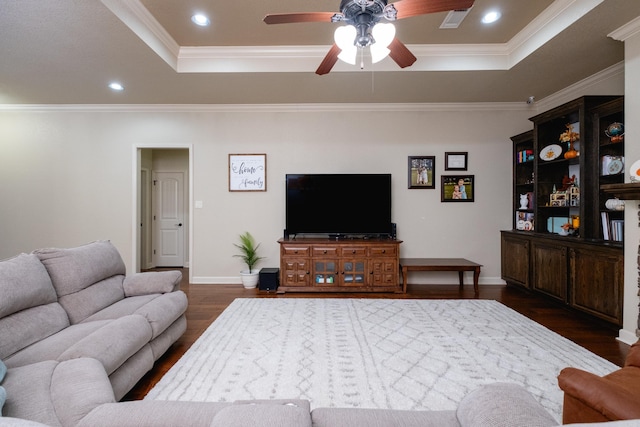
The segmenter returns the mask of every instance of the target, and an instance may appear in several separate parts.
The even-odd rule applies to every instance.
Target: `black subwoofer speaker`
[[[259,284],[258,286],[259,290],[268,291],[276,291],[279,285],[279,268],[261,268],[259,275]]]

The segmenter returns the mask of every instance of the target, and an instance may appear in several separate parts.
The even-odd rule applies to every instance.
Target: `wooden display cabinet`
[[[622,324],[622,305],[624,252],[623,242],[614,240],[612,230],[616,221],[619,226],[624,218],[623,211],[612,211],[606,208],[606,201],[615,195],[640,194],[640,189],[624,183],[624,167],[620,165],[624,158],[624,138],[611,138],[606,131],[612,123],[624,123],[624,96],[584,96],[531,118],[535,129],[513,137],[513,229],[501,231],[501,276],[508,284],[517,285],[548,296],[567,305],[618,325]],[[561,140],[560,135],[569,129],[568,124],[577,135],[569,142]],[[522,208],[520,196],[527,193],[533,202]],[[562,235],[561,225],[570,223],[572,229],[569,235]],[[566,156],[572,144],[578,153]],[[565,186],[574,175],[574,186]]]
[[[291,240],[279,239],[281,274],[279,291],[322,292],[403,292],[399,282],[399,246],[401,241],[384,239],[340,240],[318,239],[299,239]]]

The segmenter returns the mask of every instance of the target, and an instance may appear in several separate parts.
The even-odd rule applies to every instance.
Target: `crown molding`
[[[290,72],[310,72],[315,70],[331,46],[216,46],[190,47],[180,46],[157,21],[139,0],[100,0],[157,54],[179,73]],[[555,0],[552,4],[507,43],[488,44],[440,45],[407,45],[417,58],[417,62],[401,71],[407,72],[418,71],[455,71],[508,70],[538,49],[547,42],[605,0]],[[372,71],[400,71],[395,63],[388,57],[379,63],[370,66]],[[339,61],[331,71],[338,72],[354,72],[354,67]]]
[[[167,113],[172,114],[181,113],[315,113],[376,112],[444,112],[505,111],[532,110],[525,102],[504,102],[492,103],[485,103],[337,103],[329,104],[325,103],[311,104],[97,104],[93,105],[81,104],[0,104],[0,112],[29,113],[58,112],[63,113]]]
[[[598,95],[598,93],[594,93],[592,89],[605,81],[619,77],[624,81],[625,65],[624,61],[622,61],[561,90],[536,102],[535,105],[537,111],[542,112],[563,104],[564,103],[582,96],[589,95]],[[608,92],[605,95],[616,95]],[[618,95],[624,95],[623,92]]]
[[[640,17],[638,17],[619,28],[607,35],[615,40],[624,41],[640,33]]]
[[[180,46],[152,15],[139,0],[101,0],[104,5],[113,13],[146,44],[159,56],[173,68],[177,70]]]

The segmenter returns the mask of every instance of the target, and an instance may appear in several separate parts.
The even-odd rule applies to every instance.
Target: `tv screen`
[[[391,232],[391,174],[286,174],[286,234],[323,234],[349,236],[388,236]]]

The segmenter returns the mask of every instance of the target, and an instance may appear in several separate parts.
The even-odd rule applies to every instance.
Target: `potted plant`
[[[256,244],[254,237],[248,232],[239,235],[240,244],[233,244],[240,250],[240,254],[233,255],[242,259],[249,269],[240,272],[242,282],[244,287],[249,289],[251,288],[255,288],[258,282],[259,272],[254,267],[263,257],[258,256],[258,251],[260,244]]]

